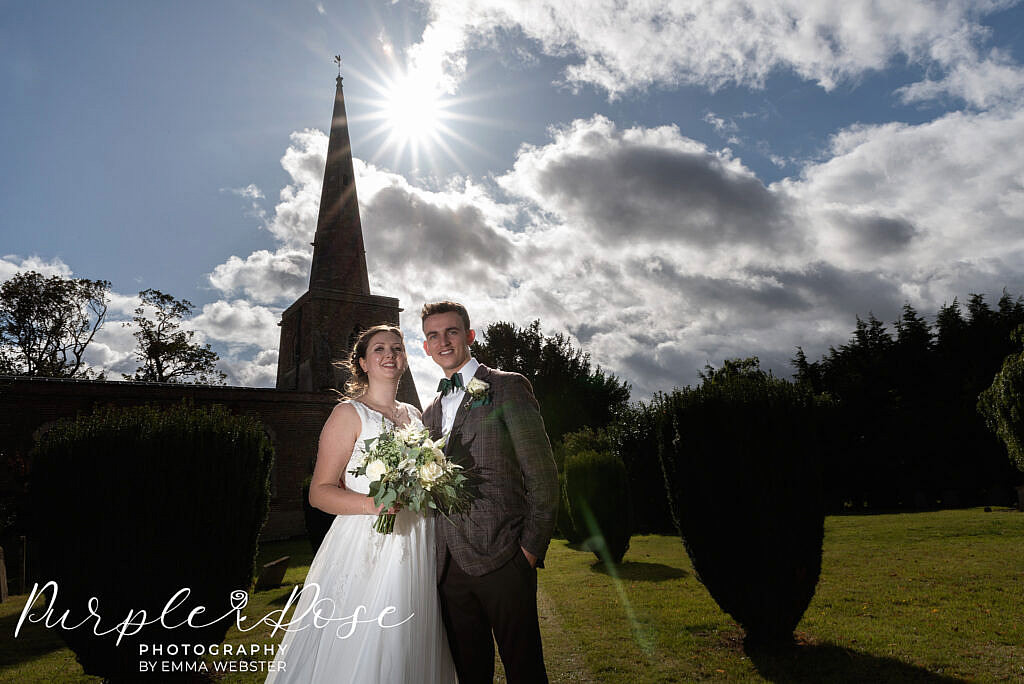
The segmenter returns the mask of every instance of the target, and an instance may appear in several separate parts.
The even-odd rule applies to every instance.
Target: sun
[[[450,124],[458,119],[471,119],[455,112],[462,99],[449,95],[438,85],[436,80],[413,70],[396,68],[391,74],[380,76],[369,84],[377,96],[362,101],[369,112],[358,118],[372,121],[376,124],[369,134],[370,138],[383,136],[383,142],[372,157],[371,162],[391,155],[391,163],[398,167],[408,155],[414,169],[424,163],[436,164],[438,153],[448,157],[459,166],[463,166],[449,143],[455,141],[474,147],[472,143],[455,131]]]
[[[381,111],[390,136],[397,144],[404,145],[414,144],[426,140],[436,140],[442,128],[442,118],[444,114],[443,94],[425,80],[403,74],[400,78],[391,83],[384,94]]]

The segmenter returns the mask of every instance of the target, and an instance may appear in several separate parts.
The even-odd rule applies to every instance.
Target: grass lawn
[[[609,572],[591,553],[572,549],[555,539],[540,577],[542,626],[549,672],[553,681],[598,682],[782,681],[787,682],[881,682],[1024,681],[1024,513],[970,509],[909,514],[844,516],[827,518],[823,570],[817,593],[797,631],[799,646],[786,654],[764,655],[744,653],[740,628],[719,609],[696,578],[678,537],[635,536],[622,565]],[[26,597],[20,595],[0,606],[0,682],[101,681],[85,675],[54,633],[37,625],[24,628],[18,640],[11,638]],[[311,557],[307,541],[269,543],[261,552],[261,563],[289,554],[293,564],[281,588],[254,594],[244,614],[257,618],[281,607],[293,584],[302,581]],[[226,641],[238,646],[271,642],[266,628],[244,633],[232,628]],[[226,674],[220,682],[262,682],[266,673]]]

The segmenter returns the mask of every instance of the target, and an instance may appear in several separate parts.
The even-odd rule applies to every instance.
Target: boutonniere
[[[492,401],[489,390],[491,386],[487,383],[474,377],[469,382],[465,388],[465,392],[469,398],[467,405],[469,408],[473,408],[490,405]]]

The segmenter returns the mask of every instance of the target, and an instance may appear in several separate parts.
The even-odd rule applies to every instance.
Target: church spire
[[[315,239],[309,289],[282,313],[277,382],[277,389],[309,392],[336,391],[344,387],[349,377],[344,367],[335,362],[347,359],[359,334],[370,327],[383,323],[399,326],[401,309],[397,298],[370,294],[342,85],[340,74],[337,85],[319,215]],[[407,368],[398,386],[398,399],[418,407],[419,401],[411,371]]]
[[[323,289],[370,295],[368,276],[355,183],[346,111],[339,63],[335,100],[316,232],[310,280],[310,291]]]

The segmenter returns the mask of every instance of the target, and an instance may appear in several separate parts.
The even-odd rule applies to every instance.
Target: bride
[[[309,569],[306,580],[267,683],[357,683],[455,682],[455,673],[442,622],[437,591],[433,520],[410,511],[398,510],[393,534],[380,534],[371,527],[380,509],[368,495],[369,480],[349,473],[365,459],[365,442],[385,430],[421,422],[418,409],[395,400],[399,382],[408,365],[401,331],[396,327],[380,324],[360,334],[347,363],[352,378],[346,385],[347,399],[334,408],[321,433],[309,496],[310,504],[336,516]]]

